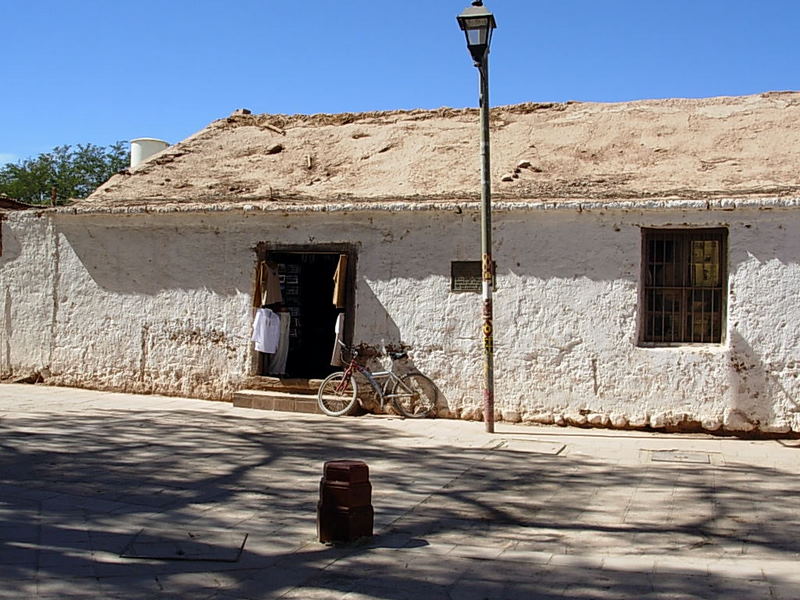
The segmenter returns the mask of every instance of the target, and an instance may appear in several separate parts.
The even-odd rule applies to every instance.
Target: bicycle
[[[407,353],[388,353],[393,362],[390,370],[373,372],[356,361],[359,352],[354,348],[349,348],[339,340],[336,340],[351,357],[344,371],[334,372],[322,381],[318,393],[318,404],[323,413],[330,416],[340,416],[352,414],[359,403],[356,373],[362,374],[377,395],[382,410],[389,401],[397,412],[407,418],[425,418],[435,412],[438,393],[435,383],[428,377],[418,372],[410,372],[399,376],[393,371],[394,361],[406,357]]]

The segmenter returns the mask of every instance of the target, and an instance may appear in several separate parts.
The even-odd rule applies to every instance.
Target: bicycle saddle
[[[407,352],[389,352],[388,354],[391,358],[393,360],[397,360],[402,358],[406,358],[408,356]]]

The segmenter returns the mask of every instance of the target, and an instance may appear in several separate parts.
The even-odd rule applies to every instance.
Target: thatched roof
[[[603,201],[670,199],[688,200],[800,196],[800,92],[772,92],[754,96],[701,99],[674,99],[613,103],[522,104],[491,109],[493,195],[498,200],[530,202],[576,200]],[[275,206],[320,205],[341,203],[460,202],[476,199],[480,188],[479,124],[477,109],[446,109],[303,116],[234,114],[213,123],[191,137],[163,151],[130,172],[116,175],[79,205],[85,209],[155,205],[205,206],[232,203],[269,203]]]
[[[10,198],[0,193],[0,211],[10,211],[25,210],[34,208],[32,205],[26,204]]]

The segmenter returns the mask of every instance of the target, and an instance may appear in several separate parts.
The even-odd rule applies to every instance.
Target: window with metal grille
[[[727,228],[681,230],[643,229],[643,321],[641,341],[648,345],[663,345],[693,343],[722,343],[726,308],[727,288]]]

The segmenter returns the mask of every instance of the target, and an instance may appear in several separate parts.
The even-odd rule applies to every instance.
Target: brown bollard
[[[317,526],[319,541],[324,543],[333,542],[351,542],[363,537],[373,536],[374,511],[371,502],[371,487],[368,466],[363,461],[349,460],[326,461],[324,468],[324,472],[320,485],[320,498],[317,510]]]

